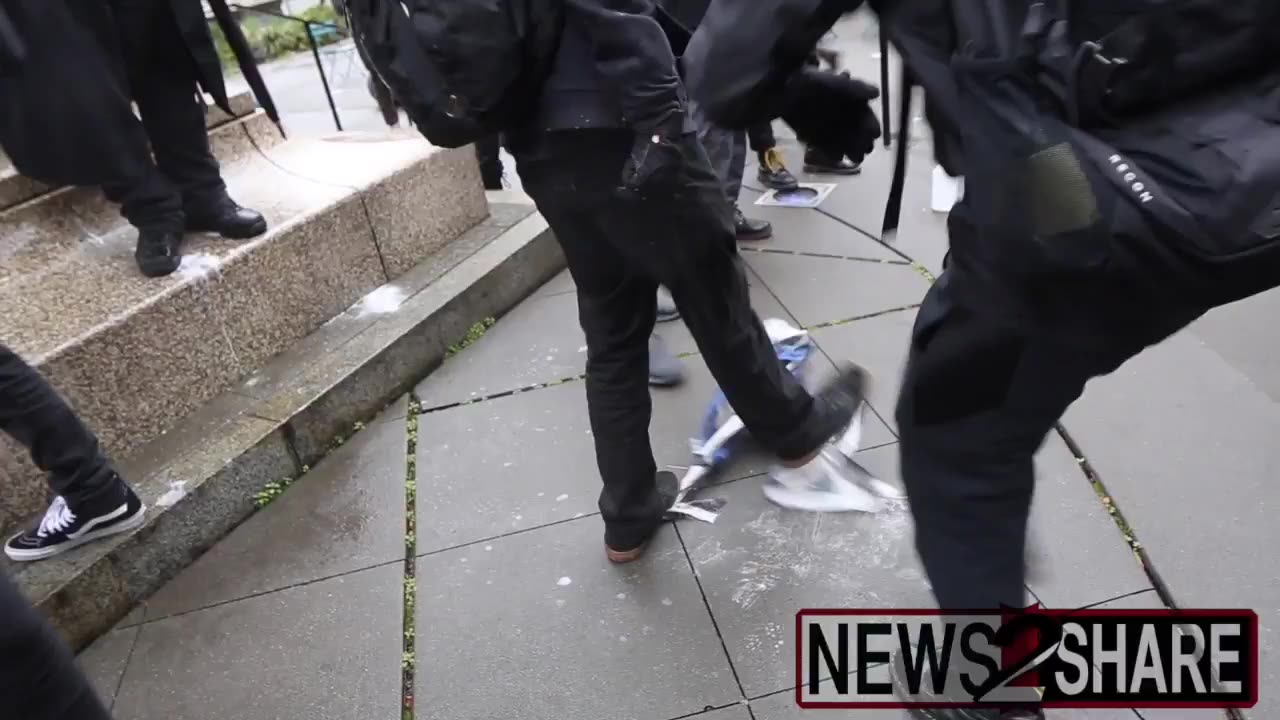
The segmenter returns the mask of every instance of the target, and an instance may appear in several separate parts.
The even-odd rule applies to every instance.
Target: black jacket
[[[512,130],[508,137],[516,142],[526,133],[589,128],[624,128],[647,134],[662,129],[678,128],[693,131],[685,110],[686,99],[668,34],[655,17],[656,8],[652,0],[566,0],[564,34],[551,72],[544,85],[539,106],[530,125]]]

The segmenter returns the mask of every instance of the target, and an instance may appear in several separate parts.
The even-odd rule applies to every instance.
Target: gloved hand
[[[853,163],[860,163],[872,150],[881,133],[880,123],[869,103],[881,94],[876,87],[852,78],[847,71],[836,75],[806,67],[794,75],[788,83],[781,117],[795,132],[802,142],[834,157],[848,157]]]
[[[625,192],[642,195],[647,192],[668,192],[675,187],[686,165],[692,161],[690,142],[697,143],[696,136],[683,134],[683,117],[675,117],[661,128],[649,133],[637,133],[629,157],[623,167],[620,189]]]

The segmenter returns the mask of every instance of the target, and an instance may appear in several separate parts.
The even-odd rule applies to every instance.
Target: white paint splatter
[[[564,576],[557,581],[557,585],[562,587],[570,585],[572,583],[572,579],[568,576]]]
[[[583,345],[578,349],[578,353],[584,353],[588,350],[587,346]]]
[[[492,551],[493,547],[492,545],[486,545],[484,548],[485,551]]]
[[[462,557],[460,560],[460,562],[464,563],[468,562],[468,559],[466,557]]]
[[[510,462],[503,463],[503,467],[506,468],[512,467],[514,463]]]
[[[514,520],[518,521],[523,520],[523,516],[521,515],[515,515],[514,518]]]
[[[175,274],[183,280],[205,280],[220,273],[221,261],[218,257],[207,253],[196,253],[184,255]]]
[[[406,294],[404,290],[394,285],[384,285],[372,291],[358,302],[353,310],[357,318],[372,315],[377,315],[394,313],[402,305],[406,298]]]
[[[625,635],[621,635],[620,637],[619,635],[619,641],[622,642],[628,642],[629,638]]]
[[[562,494],[558,496],[557,495],[556,501],[558,502],[562,502],[568,499],[570,495],[566,494]]]
[[[262,381],[262,377],[256,374],[250,377],[245,383],[245,387],[254,387]]]
[[[615,597],[619,600],[623,600],[627,597],[626,593],[618,593]]]
[[[741,608],[751,608],[775,588],[812,582],[815,578],[833,585],[835,590],[859,591],[868,594],[865,588],[858,589],[859,569],[881,568],[893,571],[912,562],[913,555],[909,539],[910,520],[903,503],[891,503],[885,511],[875,514],[854,514],[839,516],[785,514],[775,509],[766,510],[743,527],[756,538],[744,547],[725,550],[717,544],[702,543],[697,552],[703,564],[742,552],[750,555],[740,561],[737,583],[731,597]]]
[[[574,518],[580,518],[584,516],[584,513],[579,512],[574,515]]]
[[[665,598],[665,597],[661,600],[661,604],[665,606],[673,606],[673,601],[669,598]]]
[[[566,604],[566,600],[562,599],[558,599],[554,602],[557,607],[564,607]]]
[[[186,496],[185,481],[171,481],[169,484],[169,489],[156,500],[157,507],[170,507],[174,505]]]
[[[540,493],[537,493],[537,497],[544,497],[546,493],[542,492],[538,492]]]

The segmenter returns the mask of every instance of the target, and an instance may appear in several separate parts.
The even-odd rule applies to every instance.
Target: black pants
[[[156,159],[145,178],[134,185],[103,187],[108,199],[122,206],[122,213],[135,227],[181,230],[184,222],[184,208],[202,208],[221,201],[227,193],[207,137],[205,108],[198,94],[195,63],[180,32],[169,0],[109,0],[119,35],[130,88]]]
[[[1150,324],[1128,336],[1090,345],[1020,332],[955,302],[948,291],[950,269],[930,289],[918,313],[897,412],[900,435],[901,469],[916,527],[916,546],[941,609],[977,609],[1024,605],[1025,535],[1034,486],[1034,454],[1089,379],[1110,373],[1146,347],[1163,340],[1194,319],[1193,312],[1153,318]]]
[[[762,122],[747,128],[747,134],[749,146],[751,151],[758,154],[763,153],[777,146],[776,136],[774,135],[771,122]]]
[[[691,161],[677,182],[680,190],[662,197],[622,198],[615,193],[634,135],[628,131],[576,130],[543,134],[513,148],[522,182],[563,247],[578,290],[580,320],[588,346],[586,391],[599,468],[604,484],[599,506],[606,524],[606,542],[615,547],[626,548],[647,537],[661,519],[666,506],[655,489],[655,463],[649,441],[651,406],[648,384],[648,341],[655,322],[654,293],[659,282],[669,289],[712,374],[755,439],[784,459],[804,458],[825,441],[812,419],[813,399],[777,359],[762,324],[750,306],[747,282],[737,251],[731,207],[695,136],[684,138]]]
[[[6,574],[0,573],[0,660],[0,707],[5,708],[5,716],[27,720],[110,720],[111,716],[78,666],[67,644],[30,603]]]
[[[0,428],[28,449],[36,465],[48,475],[51,488],[55,494],[62,495],[72,509],[114,493],[123,493],[122,483],[101,451],[97,438],[82,422],[42,375],[7,347],[0,345]]]
[[[500,158],[501,140],[500,135],[495,135],[475,143],[475,150],[482,177],[486,184],[500,184],[503,176],[503,166]]]

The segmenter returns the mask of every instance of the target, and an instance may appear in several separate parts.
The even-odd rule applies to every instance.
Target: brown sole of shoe
[[[607,559],[612,563],[617,564],[624,564],[632,562],[639,559],[645,552],[649,543],[645,542],[635,548],[623,551],[616,550],[607,546],[605,547]]]

